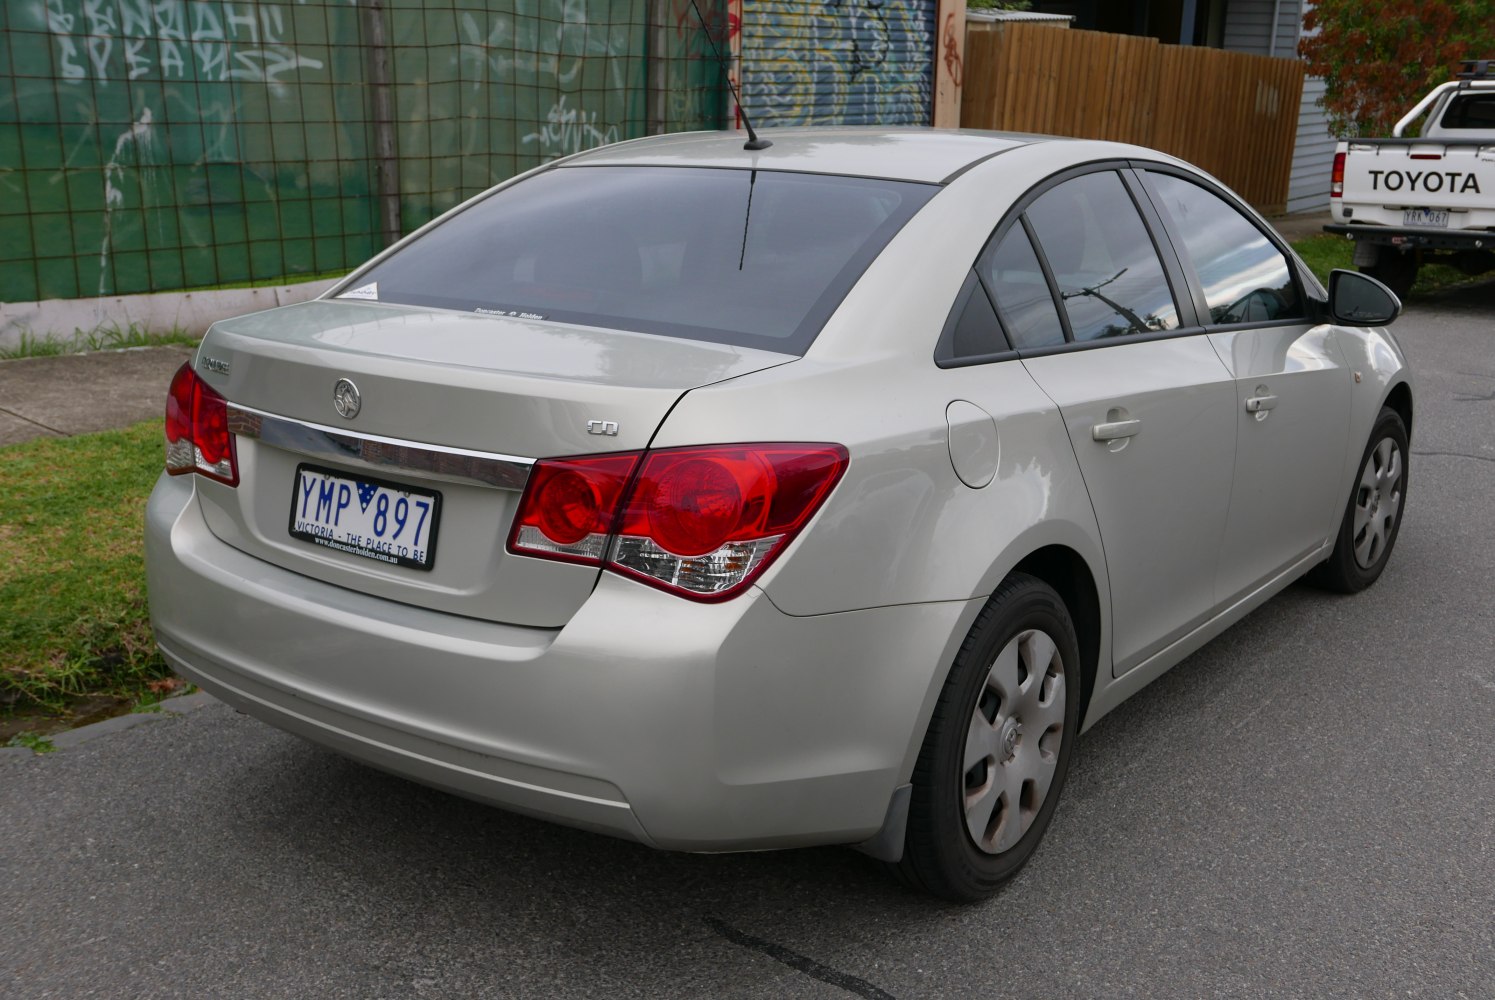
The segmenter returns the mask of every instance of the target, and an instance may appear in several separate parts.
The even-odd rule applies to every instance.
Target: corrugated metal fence
[[[931,112],[936,0],[747,0],[743,5],[741,34],[742,98],[756,126],[765,127],[790,125],[928,124]]]
[[[722,109],[720,72],[690,0],[305,0],[274,2],[252,0],[7,0],[0,4],[0,302],[165,290],[347,270],[397,235],[517,172],[567,153],[650,132],[717,126]],[[725,43],[725,0],[698,0]]]
[[[1286,204],[1304,70],[1297,59],[1269,58],[1200,47],[1163,45],[1153,39],[1018,23],[968,33],[961,126],[1116,140],[1152,147],[1189,160],[1220,178],[1261,211],[1278,214]]]

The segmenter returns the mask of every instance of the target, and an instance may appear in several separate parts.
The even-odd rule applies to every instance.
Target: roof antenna
[[[691,6],[695,11],[708,41],[723,72],[725,81],[733,98],[749,137],[743,148],[749,151],[759,151],[770,147],[772,142],[757,135],[751,124],[748,114],[732,81],[730,74],[707,24],[695,0],[691,0]]]

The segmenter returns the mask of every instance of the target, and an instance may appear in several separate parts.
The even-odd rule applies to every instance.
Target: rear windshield
[[[771,171],[660,167],[568,167],[547,171],[482,199],[359,276],[342,296],[607,327],[802,354],[857,278],[886,243],[939,188],[925,184]]]
[[[1442,117],[1439,126],[1449,129],[1466,129],[1495,130],[1495,93],[1472,94],[1455,97]]]

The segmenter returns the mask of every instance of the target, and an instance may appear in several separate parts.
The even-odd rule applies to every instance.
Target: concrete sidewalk
[[[0,447],[42,437],[62,437],[129,426],[140,421],[163,416],[171,376],[196,350],[189,345],[164,346],[0,361]]]

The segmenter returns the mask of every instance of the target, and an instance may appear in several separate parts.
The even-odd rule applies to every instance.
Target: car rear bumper
[[[312,580],[240,552],[214,537],[203,521],[190,478],[161,477],[149,502],[146,521],[146,561],[152,620],[161,649],[174,668],[240,710],[373,766],[511,810],[672,850],[734,850],[862,841],[881,828],[896,786],[907,779],[943,665],[981,602],[940,602],[809,617],[785,616],[758,589],[722,604],[692,604],[607,573],[569,624],[557,630],[512,626],[416,608]]]
[[[1484,230],[1454,230],[1396,227],[1347,223],[1326,224],[1323,230],[1332,234],[1345,236],[1355,241],[1383,245],[1412,248],[1458,250],[1495,250],[1495,232]]]

